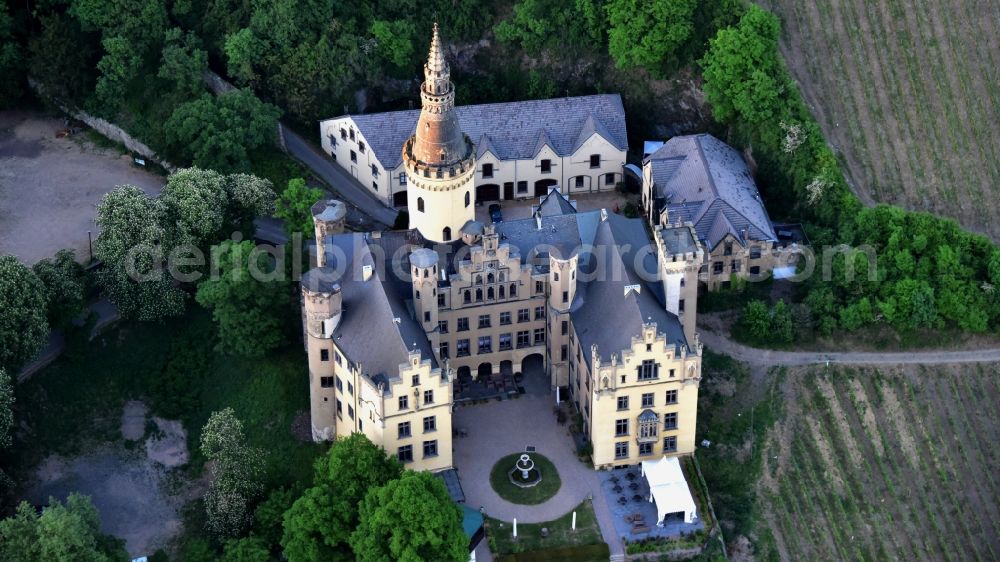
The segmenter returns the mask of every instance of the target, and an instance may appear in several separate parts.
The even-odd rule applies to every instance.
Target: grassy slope
[[[161,324],[124,323],[85,346],[73,349],[67,356],[18,387],[16,416],[27,429],[20,431],[14,452],[21,470],[30,470],[43,456],[53,453],[72,454],[95,442],[120,440],[120,418],[123,404],[130,399],[144,399],[155,414],[177,398],[183,388],[190,388],[191,399],[182,402],[180,418],[187,430],[194,471],[202,465],[197,450],[200,429],[213,411],[232,406],[241,420],[252,443],[265,449],[270,483],[276,485],[305,481],[312,477],[312,461],[321,447],[296,441],[290,430],[295,413],[308,407],[306,365],[300,349],[292,344],[262,360],[250,361],[213,352],[215,330],[208,313],[193,305],[184,317]],[[187,350],[208,364],[182,364],[180,370],[194,374],[187,383],[157,391],[157,378],[163,377],[165,364]]]
[[[873,2],[821,0],[803,3],[796,0],[766,0],[761,3],[781,16],[784,30],[783,50],[792,72],[830,142],[842,153],[848,173],[863,199],[887,202],[956,218],[966,227],[1000,237],[1000,226],[991,217],[992,202],[1000,190],[1000,79],[1000,44],[987,12],[996,16],[996,6],[982,0],[964,0],[955,4],[926,0],[906,5],[882,0]]]

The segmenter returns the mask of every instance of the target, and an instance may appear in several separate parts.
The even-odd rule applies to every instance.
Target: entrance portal
[[[500,187],[496,184],[484,184],[476,187],[476,202],[495,201],[500,200]]]
[[[550,178],[535,181],[535,196],[539,196],[539,197],[547,195],[551,186],[557,185],[557,180]]]
[[[481,380],[485,378],[489,378],[492,374],[492,365],[488,362],[484,362],[479,365],[477,372],[477,379]]]

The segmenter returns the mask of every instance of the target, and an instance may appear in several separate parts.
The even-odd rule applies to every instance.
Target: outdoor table
[[[643,497],[641,495],[637,494],[635,494],[632,499],[637,502],[639,502],[643,501]]]
[[[619,493],[623,491],[623,489],[620,485],[616,485],[612,488],[615,493]]]

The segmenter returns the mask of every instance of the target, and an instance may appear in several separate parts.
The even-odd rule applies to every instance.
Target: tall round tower
[[[406,170],[408,187],[407,194],[410,225],[418,230],[425,239],[440,242],[448,242],[460,236],[460,230],[467,221],[474,219],[474,192],[475,152],[473,143],[461,130],[454,108],[454,86],[450,81],[450,70],[441,48],[437,24],[435,23],[428,59],[424,67],[425,79],[421,88],[422,109],[415,133],[404,145],[402,155]]]

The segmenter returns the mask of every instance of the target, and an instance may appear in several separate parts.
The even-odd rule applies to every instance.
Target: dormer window
[[[600,168],[601,159],[600,154],[591,154],[589,160],[590,164],[590,168]]]
[[[550,173],[551,171],[551,160],[547,159],[543,159],[540,163],[541,172],[544,173]]]
[[[489,163],[484,163],[482,166],[482,177],[487,178],[492,178],[494,170],[493,169],[493,164]]]

